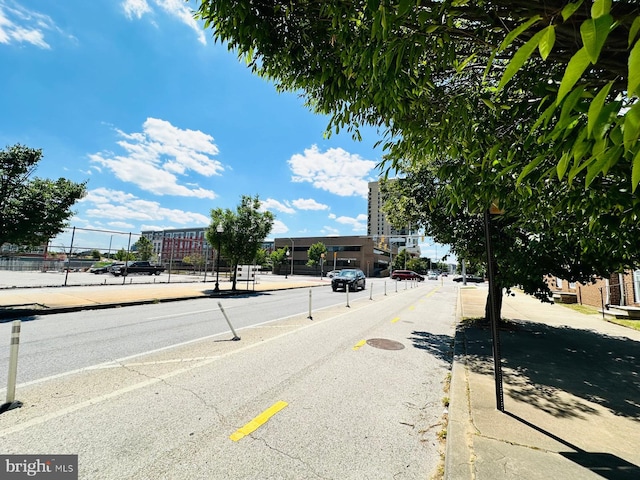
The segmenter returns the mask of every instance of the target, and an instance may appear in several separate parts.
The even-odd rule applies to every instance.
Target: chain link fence
[[[223,258],[216,266],[216,250],[205,240],[204,229],[145,232],[144,236],[152,243],[152,251],[149,258],[143,258],[137,244],[143,234],[139,233],[75,227],[69,227],[47,244],[28,248],[5,244],[0,251],[0,271],[64,274],[63,285],[94,284],[106,284],[215,281],[218,266],[221,280],[229,280],[229,270]],[[94,272],[95,268],[117,262],[123,262],[129,260],[147,260],[151,263],[165,266],[163,275],[151,279],[144,275],[121,277],[115,277],[104,271]],[[56,283],[50,274],[47,282],[52,285]]]

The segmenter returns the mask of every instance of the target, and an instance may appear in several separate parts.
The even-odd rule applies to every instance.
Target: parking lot
[[[78,272],[72,271],[66,272],[62,271],[16,271],[0,270],[0,289],[17,288],[44,287],[69,286],[98,285],[152,284],[163,283],[195,283],[199,282],[216,283],[216,272],[199,273],[182,274],[168,273],[164,272],[158,275],[129,275],[125,277],[119,276],[117,277],[107,273],[103,274],[95,274],[82,271]],[[274,281],[286,281],[284,276],[278,275],[273,275],[269,272],[260,272],[252,279],[248,283],[257,282],[255,283]],[[229,282],[228,272],[221,272],[219,276],[219,283]],[[245,280],[238,279],[238,283],[247,283]],[[295,277],[289,276],[289,280]]]

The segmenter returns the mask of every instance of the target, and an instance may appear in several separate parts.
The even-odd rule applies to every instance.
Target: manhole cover
[[[374,338],[366,341],[367,344],[373,347],[386,350],[400,350],[405,348],[403,344],[399,342],[387,339],[378,338]]]

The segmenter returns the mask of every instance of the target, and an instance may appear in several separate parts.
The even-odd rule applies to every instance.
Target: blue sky
[[[256,195],[277,218],[270,238],[367,234],[367,182],[378,179],[382,150],[373,146],[380,139],[375,130],[365,130],[362,142],[355,142],[347,132],[325,138],[328,118],[311,113],[295,93],[278,94],[272,84],[254,75],[225,46],[213,42],[212,34],[192,18],[198,2],[177,0],[69,0],[54,2],[47,0],[0,0],[0,109],[0,148],[17,143],[44,150],[36,176],[88,182],[88,195],[74,207],[73,227],[138,233],[142,230],[208,226],[211,208],[236,208],[242,195]],[[423,244],[423,255],[435,257],[435,247]],[[82,235],[97,235],[83,230]]]

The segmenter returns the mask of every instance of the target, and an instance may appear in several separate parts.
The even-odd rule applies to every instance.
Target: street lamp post
[[[291,242],[292,245],[291,250],[291,261],[290,274],[293,275],[294,271],[293,272],[294,264],[294,252],[295,248],[294,246],[294,242],[292,238],[288,238]]]
[[[221,236],[224,230],[222,223],[219,223],[216,228],[218,243],[217,253],[216,272],[216,281],[215,285],[214,292],[218,293],[220,289],[219,288],[219,281],[220,259]]]
[[[288,259],[290,254],[289,251],[288,247],[285,253],[285,257],[287,258],[287,262],[288,264]],[[285,279],[288,279],[288,270],[285,270]]]

